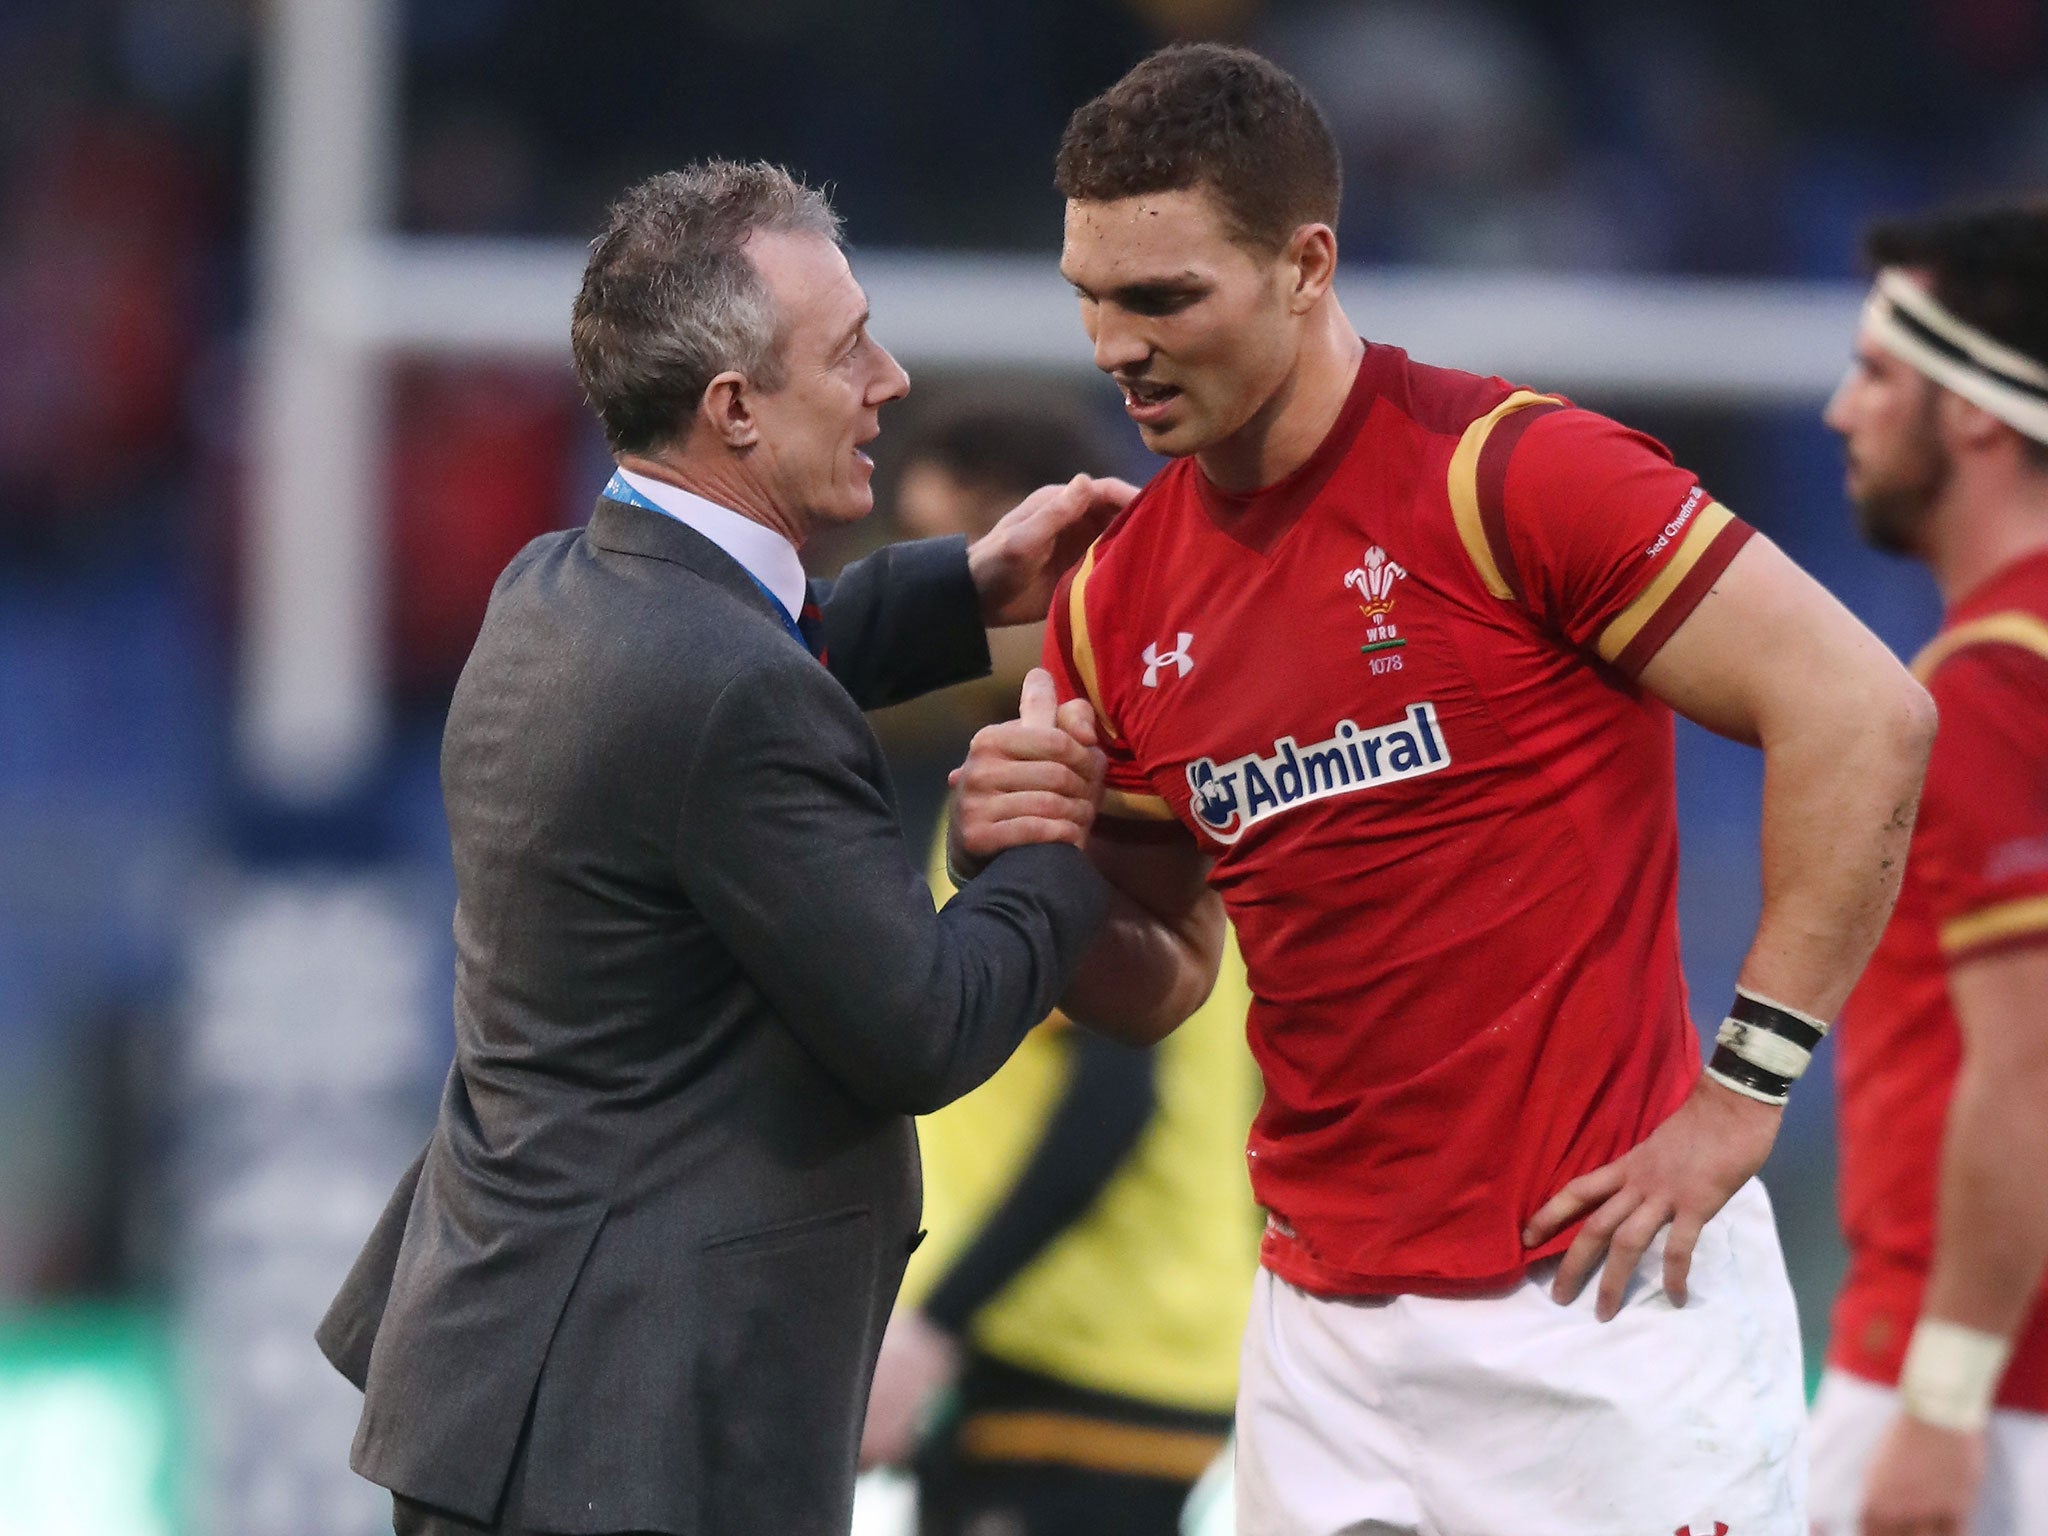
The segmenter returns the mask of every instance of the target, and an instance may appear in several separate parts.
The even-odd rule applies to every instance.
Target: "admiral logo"
[[[1186,767],[1194,812],[1213,838],[1227,845],[1236,842],[1253,824],[1301,805],[1439,771],[1452,762],[1432,702],[1411,704],[1402,720],[1364,730],[1348,719],[1339,721],[1331,738],[1302,748],[1290,737],[1279,738],[1270,754],[1253,753],[1220,764],[1204,756]]]
[[[1646,558],[1654,558],[1661,554],[1682,531],[1706,499],[1704,488],[1696,484],[1688,493],[1674,517],[1662,529],[1659,536],[1645,551]]]

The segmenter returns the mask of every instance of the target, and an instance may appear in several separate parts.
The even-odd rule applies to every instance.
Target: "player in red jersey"
[[[1771,1146],[1785,1095],[1888,915],[1934,716],[1925,694],[1860,625],[1645,437],[1564,401],[1362,343],[1333,294],[1338,157],[1322,116],[1294,81],[1253,53],[1207,45],[1163,50],[1074,116],[1059,154],[1068,220],[1062,262],[1096,351],[1149,448],[1173,458],[1056,597],[1047,660],[1064,694],[1092,701],[1111,784],[1090,842],[1120,899],[1066,1003],[1075,1015],[1140,1041],[1164,1035],[1204,996],[1229,909],[1256,993],[1250,1031],[1268,1090],[1250,1145],[1254,1186],[1270,1217],[1237,1411],[1242,1536],[1344,1532],[1612,1536],[1727,1527],[1748,1536],[1803,1536],[1803,1411],[1796,1326],[1766,1201],[1751,1179]],[[1709,1076],[1703,1080],[1678,962],[1672,708],[1766,751],[1764,917]],[[980,736],[964,768],[954,837],[968,858],[999,848],[1064,782],[1017,729]],[[1581,1287],[1606,1254],[1596,1300]]]
[[[1842,1212],[1851,1252],[1814,1419],[1813,1527],[1825,1536],[2031,1536],[2048,1527],[2048,980],[2048,204],[1908,220],[1873,230],[1866,251],[1878,275],[1850,369],[1826,416],[1847,442],[1849,491],[1869,541],[1929,565],[1947,608],[1941,631],[1913,665],[1940,705],[1941,720],[1897,912],[1843,1014],[1839,1043]]]

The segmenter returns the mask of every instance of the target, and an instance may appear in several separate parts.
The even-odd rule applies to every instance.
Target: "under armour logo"
[[[1727,1536],[1730,1528],[1725,1522],[1715,1521],[1711,1533],[1706,1533],[1706,1536]],[[1679,1528],[1674,1532],[1674,1536],[1695,1536],[1692,1526],[1688,1524]]]
[[[1146,668],[1143,679],[1144,687],[1157,687],[1160,668],[1170,665],[1184,678],[1192,668],[1193,662],[1187,651],[1192,639],[1191,632],[1182,631],[1177,634],[1175,649],[1161,653],[1155,643],[1147,644],[1142,655]]]

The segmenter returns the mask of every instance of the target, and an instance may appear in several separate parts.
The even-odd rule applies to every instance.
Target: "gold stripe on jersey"
[[[1598,636],[1595,649],[1602,658],[1611,663],[1617,659],[1677,589],[1720,534],[1733,520],[1732,512],[1711,499],[1702,505],[1678,546],[1656,577]]]
[[[1986,643],[2002,643],[2015,645],[2048,659],[2048,622],[2026,611],[2005,611],[1962,624],[1935,637],[1915,658],[1911,666],[1912,674],[1924,684],[1930,679],[1940,664],[1957,651],[1971,645]]]
[[[1069,587],[1069,630],[1073,661],[1081,683],[1095,709],[1098,718],[1112,737],[1120,735],[1104,704],[1100,688],[1096,663],[1087,622],[1084,590],[1093,569],[1096,547],[1091,543]]]
[[[2000,903],[1943,923],[1939,930],[1939,942],[1944,955],[1951,957],[1982,946],[2037,933],[2048,932],[2048,895],[2039,895]]]
[[[1518,389],[1486,415],[1470,423],[1451,459],[1447,479],[1448,493],[1461,543],[1490,593],[1501,600],[1512,600],[1513,594],[1495,559],[1482,521],[1477,482],[1480,456],[1493,429],[1510,413],[1538,404],[1561,403],[1558,398]]]
[[[958,1444],[967,1457],[979,1461],[1050,1463],[1108,1472],[1191,1482],[1197,1479],[1226,1444],[1222,1434],[1138,1425],[1044,1411],[990,1411],[971,1415],[961,1425]]]
[[[1100,813],[1123,818],[1159,821],[1171,821],[1176,819],[1170,804],[1162,797],[1105,787],[1100,805]]]

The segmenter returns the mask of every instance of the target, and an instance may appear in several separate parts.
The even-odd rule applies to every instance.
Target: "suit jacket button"
[[[924,1240],[928,1234],[925,1229],[919,1229],[908,1239],[906,1253],[914,1253]]]

